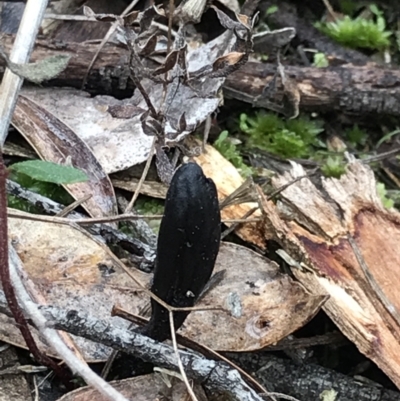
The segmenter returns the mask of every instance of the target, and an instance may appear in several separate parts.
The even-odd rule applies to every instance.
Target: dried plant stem
[[[7,213],[9,217],[13,217],[23,219],[35,221],[39,221],[52,223],[69,225],[72,223],[79,225],[89,225],[101,223],[105,223],[125,221],[143,219],[143,218],[156,220],[162,218],[162,215],[142,215],[122,214],[118,216],[113,216],[101,218],[84,218],[70,219],[63,217],[36,215],[12,209],[9,209]]]
[[[184,382],[190,396],[193,401],[198,401],[196,396],[189,382],[185,371],[180,357],[179,352],[177,345],[176,336],[173,317],[173,312],[169,311],[170,326],[170,330],[173,347],[177,360],[178,367],[182,377],[183,382]]]
[[[64,217],[66,216],[75,209],[83,203],[92,197],[91,193],[75,201],[69,205],[67,206],[61,211],[54,216],[58,217]]]
[[[109,29],[107,33],[101,42],[87,69],[84,77],[82,83],[82,89],[84,88],[86,84],[87,78],[93,66],[97,59],[97,58],[104,46],[111,37],[117,28],[119,24],[119,23],[118,19],[117,21],[113,22]],[[125,9],[120,16],[123,17],[129,13],[138,2],[140,0],[133,0]]]
[[[156,136],[154,136],[145,167],[143,171],[140,179],[136,188],[133,196],[131,200],[126,208],[124,212],[124,214],[126,214],[130,213],[140,193],[141,188],[147,176],[148,171],[150,167],[154,154],[156,140]]]

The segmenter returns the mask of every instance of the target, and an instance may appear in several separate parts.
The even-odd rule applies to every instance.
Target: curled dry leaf
[[[280,273],[276,264],[243,247],[234,244],[222,243],[214,272],[226,270],[224,279],[204,297],[200,305],[226,307],[234,292],[241,305],[240,317],[235,318],[223,310],[192,312],[179,332],[214,349],[234,351],[254,350],[278,341],[303,325],[318,311],[325,298],[320,296],[311,296],[297,283]],[[117,327],[128,327],[128,322],[109,316],[114,304],[123,305],[130,312],[136,314],[150,302],[148,298],[123,270],[119,261],[106,247],[82,229],[69,226],[10,218],[10,237],[30,277],[40,289],[48,304],[56,305],[67,310],[84,309],[93,316],[108,320]],[[111,351],[107,347],[73,336],[75,342],[88,362],[105,360]],[[0,314],[0,339],[24,347],[24,342],[12,319]],[[135,277],[147,287],[150,283],[151,275],[133,270]],[[50,350],[35,335],[41,347],[51,354]]]
[[[92,217],[100,217],[113,215],[117,213],[116,201],[113,187],[109,178],[87,145],[66,125],[51,113],[28,98],[20,94],[13,117],[12,123],[32,146],[42,159],[60,164],[72,163],[74,167],[83,171],[89,179],[85,182],[65,185],[65,187],[75,199],[80,199],[86,196],[91,195],[82,205]]]
[[[248,59],[246,53],[238,52],[232,52],[217,59],[213,64],[213,71],[212,75],[215,77],[220,76],[227,76],[233,68],[236,69],[238,64],[240,64],[244,59]]]
[[[195,24],[199,23],[204,12],[205,7],[207,3],[207,0],[188,0],[181,3],[177,9],[175,14],[180,21],[185,24],[189,23],[193,23]]]
[[[3,57],[8,68],[15,74],[30,81],[38,84],[42,82],[56,77],[67,68],[68,63],[71,57],[68,55],[58,55],[47,57],[44,59],[34,63],[18,64],[20,63],[13,63],[3,51],[0,46],[0,58]]]
[[[141,127],[140,117],[145,109],[144,105],[134,105],[126,101],[119,101],[110,97],[100,96],[92,98],[86,93],[78,90],[53,88],[49,89],[34,88],[36,89],[22,92],[28,97],[53,114],[73,129],[77,136],[87,143],[107,174],[125,169],[133,165],[141,163],[147,159],[151,147],[152,137],[144,134]],[[126,115],[113,117],[110,107],[114,110],[117,106],[121,108],[133,106],[134,110],[131,117]]]
[[[303,179],[290,186],[281,193],[281,201],[276,206],[271,202],[263,202],[267,235],[278,241],[289,256],[297,262],[297,268],[293,268],[294,275],[311,293],[318,294],[324,293],[330,296],[323,308],[345,335],[356,344],[360,351],[377,364],[400,389],[400,296],[398,291],[400,255],[398,251],[400,240],[400,214],[396,211],[384,209],[376,192],[376,183],[373,172],[369,167],[359,162],[353,162],[348,165],[347,173],[339,179],[322,179],[323,193],[308,179]],[[304,174],[301,166],[293,163],[293,170],[276,178],[273,183],[277,188]]]

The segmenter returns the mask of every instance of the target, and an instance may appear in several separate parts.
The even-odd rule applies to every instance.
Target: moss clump
[[[243,159],[239,152],[235,143],[231,138],[228,138],[228,131],[225,130],[221,132],[218,138],[214,143],[214,147],[229,161],[235,166],[243,177],[247,177],[251,176],[253,172],[252,168],[246,165],[243,161]]]
[[[345,131],[345,136],[348,142],[354,147],[364,147],[366,144],[368,137],[368,135],[366,131],[361,129],[358,125],[354,125],[353,127]]]
[[[343,158],[343,156],[339,154],[339,155],[328,156],[324,163],[321,167],[321,170],[326,177],[329,177],[340,178],[341,175],[345,173],[345,164]]]
[[[329,66],[329,62],[324,53],[319,52],[314,54],[312,66],[319,68],[325,68]]]
[[[375,16],[375,20],[371,19],[366,19],[360,16],[355,18],[352,18],[347,15],[342,19],[338,19],[335,21],[324,23],[317,23],[316,27],[331,38],[345,46],[352,48],[362,48],[376,50],[381,50],[389,46],[390,43],[389,38],[392,34],[392,32],[386,30],[386,22],[381,11],[375,6],[375,5],[371,5],[370,10]]]
[[[137,213],[144,216],[149,215],[162,215],[164,212],[164,201],[160,199],[153,198],[145,196],[139,196],[135,203],[134,207]],[[158,233],[161,221],[161,218],[156,220],[152,219],[148,219],[144,218],[144,219],[152,229],[156,233]]]
[[[319,139],[317,135],[323,131],[322,123],[318,120],[312,120],[307,117],[299,117],[298,119],[285,121],[274,113],[258,112],[253,118],[244,113],[240,117],[240,129],[249,136],[246,142],[247,146],[260,148],[285,158],[309,158],[314,152],[316,147],[326,147]]]
[[[377,183],[376,186],[377,193],[380,198],[382,203],[384,207],[389,209],[394,207],[394,201],[391,199],[387,197],[387,191],[384,184],[382,183]]]

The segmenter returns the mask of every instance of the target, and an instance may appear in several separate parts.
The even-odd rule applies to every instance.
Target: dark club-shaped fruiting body
[[[211,276],[219,249],[221,220],[216,188],[213,181],[205,177],[200,167],[194,163],[189,163],[181,166],[174,174],[166,198],[164,215],[161,223],[158,240],[156,263],[151,291],[168,304],[175,307],[192,307]],[[143,333],[161,342],[170,337],[169,315],[167,310],[158,303],[151,299],[152,313],[149,323],[143,328]],[[189,312],[174,312],[174,324],[176,330],[182,325]]]

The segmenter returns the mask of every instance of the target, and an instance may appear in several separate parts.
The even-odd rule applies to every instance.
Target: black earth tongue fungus
[[[214,182],[210,179],[205,177],[201,168],[196,163],[188,163],[181,166],[175,173],[171,182],[167,195],[164,215],[161,223],[158,240],[156,263],[151,291],[170,306],[177,307],[192,307],[211,277],[215,262],[219,249],[221,231],[221,220],[216,188]],[[171,336],[168,311],[156,301],[151,299],[152,314],[148,325],[143,328],[143,333],[156,340],[163,341]],[[174,326],[176,330],[181,327],[190,312],[174,312]]]
[[[221,230],[221,220],[216,187],[213,181],[205,176],[201,168],[196,164],[191,162],[181,166],[174,174],[166,198],[164,215],[161,224],[158,239],[156,263],[151,291],[170,306],[177,307],[192,307],[203,290],[211,276],[219,249]],[[163,341],[171,337],[168,311],[156,301],[151,299],[152,312],[151,317],[147,325],[137,331],[157,341]],[[174,312],[174,325],[176,331],[180,328],[190,312]],[[112,369],[116,374],[116,368],[123,360],[125,365],[138,367],[128,355],[122,354]],[[120,379],[122,372],[117,372]]]

